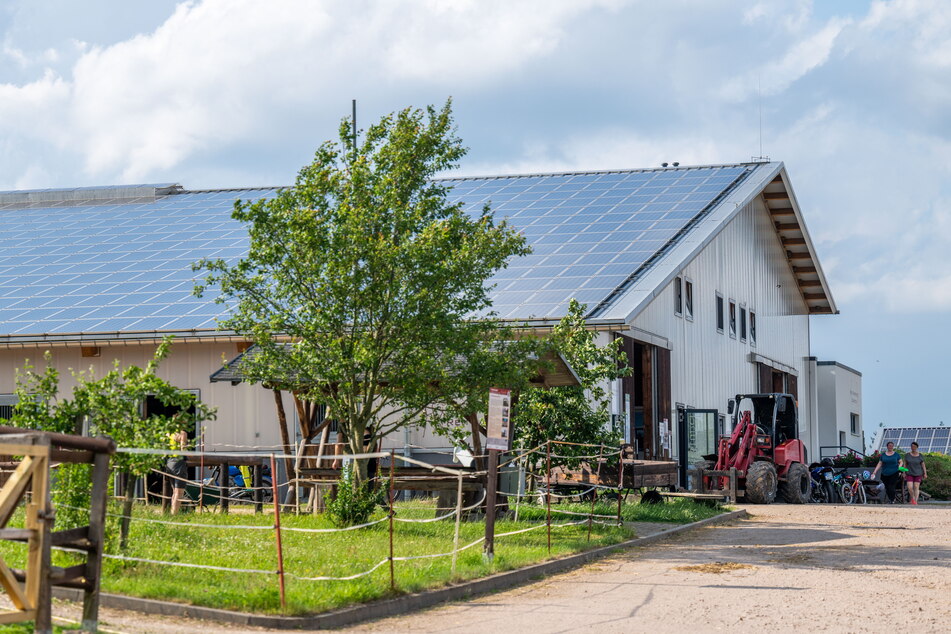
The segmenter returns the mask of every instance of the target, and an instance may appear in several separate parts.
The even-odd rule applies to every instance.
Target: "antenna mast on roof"
[[[759,156],[750,157],[752,162],[769,162],[770,158],[768,156],[764,156],[763,151],[763,137],[762,114],[762,96],[760,86],[760,78],[758,75],[757,80],[758,115],[759,121]]]

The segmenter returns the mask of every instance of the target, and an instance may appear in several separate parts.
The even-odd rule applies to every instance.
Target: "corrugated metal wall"
[[[671,340],[672,408],[668,419],[676,421],[676,403],[700,409],[715,409],[725,415],[729,398],[737,393],[758,391],[757,369],[748,356],[753,352],[795,368],[799,377],[799,399],[801,435],[809,443],[811,424],[806,358],[809,354],[809,320],[806,307],[765,208],[758,199],[745,207],[729,225],[691,262],[682,269],[681,276],[693,282],[694,310],[692,320],[674,315],[675,297],[672,283],[634,320],[633,326]],[[756,314],[757,334],[755,347],[751,342],[729,336],[729,300],[736,301],[738,318],[742,306]],[[718,332],[716,326],[716,292],[724,296],[724,333]],[[677,451],[679,440],[674,437],[673,448]]]
[[[229,383],[210,383],[208,376],[222,366],[222,358],[231,359],[237,355],[236,345],[227,343],[213,344],[183,343],[173,345],[171,354],[159,367],[159,375],[180,388],[200,391],[200,397],[204,403],[217,408],[217,420],[204,422],[206,449],[228,450],[235,445],[275,446],[281,442],[273,393],[261,387],[243,384],[233,386]],[[92,366],[96,376],[101,376],[112,369],[113,362],[117,359],[123,364],[133,364],[144,368],[154,353],[156,345],[131,345],[125,346],[102,347],[100,358],[83,358],[78,347],[51,348],[54,367],[59,371],[61,394],[70,395],[75,384],[70,370],[87,370]],[[0,351],[0,394],[14,392],[14,369],[22,367],[27,358],[38,370],[46,366],[43,357],[45,347]],[[292,439],[296,428],[296,412],[291,398],[285,394],[284,402]]]

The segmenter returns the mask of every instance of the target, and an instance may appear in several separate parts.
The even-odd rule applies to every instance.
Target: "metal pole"
[[[201,447],[200,462],[200,468],[198,476],[199,482],[199,513],[203,513],[204,484],[204,445],[203,441],[204,433],[203,427],[200,431],[200,443]]]
[[[591,510],[589,514],[588,529],[588,541],[590,543],[593,520],[593,516],[597,499],[598,489],[594,488],[592,497]],[[600,485],[600,473],[601,463],[603,456],[603,445],[599,448],[598,465],[595,478],[596,482],[593,484]]]
[[[548,441],[546,448],[546,489],[547,511],[547,517],[546,521],[547,527],[547,543],[549,556],[551,553],[551,441]]]
[[[280,517],[275,458],[272,453],[270,457],[270,462],[272,477],[272,491],[273,503],[274,523],[278,561],[278,567],[279,587],[281,607],[282,611],[286,611],[285,580],[281,533]]]
[[[454,578],[456,573],[457,557],[458,553],[462,505],[462,475],[460,472],[458,476],[457,493],[456,516],[455,522],[452,561],[451,562],[451,572]]]
[[[618,526],[622,525],[622,518],[621,514],[622,500],[623,478],[623,452],[619,452],[618,490],[617,519]]]
[[[395,458],[394,450],[391,448],[390,455],[389,478],[388,496],[389,506],[389,556],[390,578],[391,589],[395,591],[394,559],[393,561],[394,553],[393,537],[394,523],[394,513],[393,504],[394,492],[393,488],[394,484],[394,470]]]
[[[352,99],[352,130],[354,151],[356,152],[357,142],[357,130],[356,107],[356,99]]]
[[[496,511],[498,463],[499,450],[493,449],[488,449],[488,468],[486,484],[485,540],[484,543],[484,557],[489,563],[494,559],[494,532]]]

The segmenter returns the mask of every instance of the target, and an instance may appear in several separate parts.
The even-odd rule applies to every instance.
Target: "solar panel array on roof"
[[[626,282],[631,274],[664,247],[717,198],[750,172],[750,166],[714,167],[447,180],[453,187],[452,196],[476,212],[489,202],[497,215],[509,218],[512,225],[523,231],[534,252],[516,260],[494,276],[493,308],[501,319],[559,318],[565,315],[571,297],[593,308]]]
[[[94,333],[212,328],[222,308],[207,299],[192,297],[195,276],[190,265],[202,257],[236,259],[247,253],[247,231],[230,217],[236,191],[191,193],[136,199],[96,200],[94,204],[74,204],[52,208],[19,208],[14,204],[0,206],[0,334]],[[248,199],[268,194],[271,190],[252,190],[240,195]]]
[[[195,277],[190,264],[204,257],[236,260],[247,253],[247,230],[231,218],[234,199],[273,196],[274,189],[202,191],[184,191],[173,185],[117,187],[110,190],[125,198],[108,199],[110,188],[104,188],[0,194],[0,335],[25,335],[169,331],[213,329],[223,309],[208,297],[199,300],[191,295]],[[573,297],[593,308],[625,285],[633,273],[674,242],[711,205],[750,173],[752,166],[736,165],[711,167],[505,177],[448,179],[441,181],[451,186],[450,198],[461,202],[475,215],[486,203],[525,235],[534,253],[517,259],[492,279],[494,309],[502,319],[561,318]]]
[[[917,442],[919,446],[919,451],[923,453],[933,452],[951,454],[951,427],[916,427],[912,428],[884,428],[880,434],[879,449],[884,450],[887,443],[894,442],[897,449],[904,451],[909,450],[911,442]]]

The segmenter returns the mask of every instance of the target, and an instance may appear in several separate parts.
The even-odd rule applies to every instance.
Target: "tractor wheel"
[[[787,471],[785,481],[780,486],[783,499],[790,504],[802,504],[809,503],[811,495],[811,477],[805,465],[801,463],[793,463]]]
[[[751,464],[746,473],[746,479],[745,498],[747,502],[757,504],[770,504],[776,499],[778,479],[775,467],[771,462],[759,461]]]

